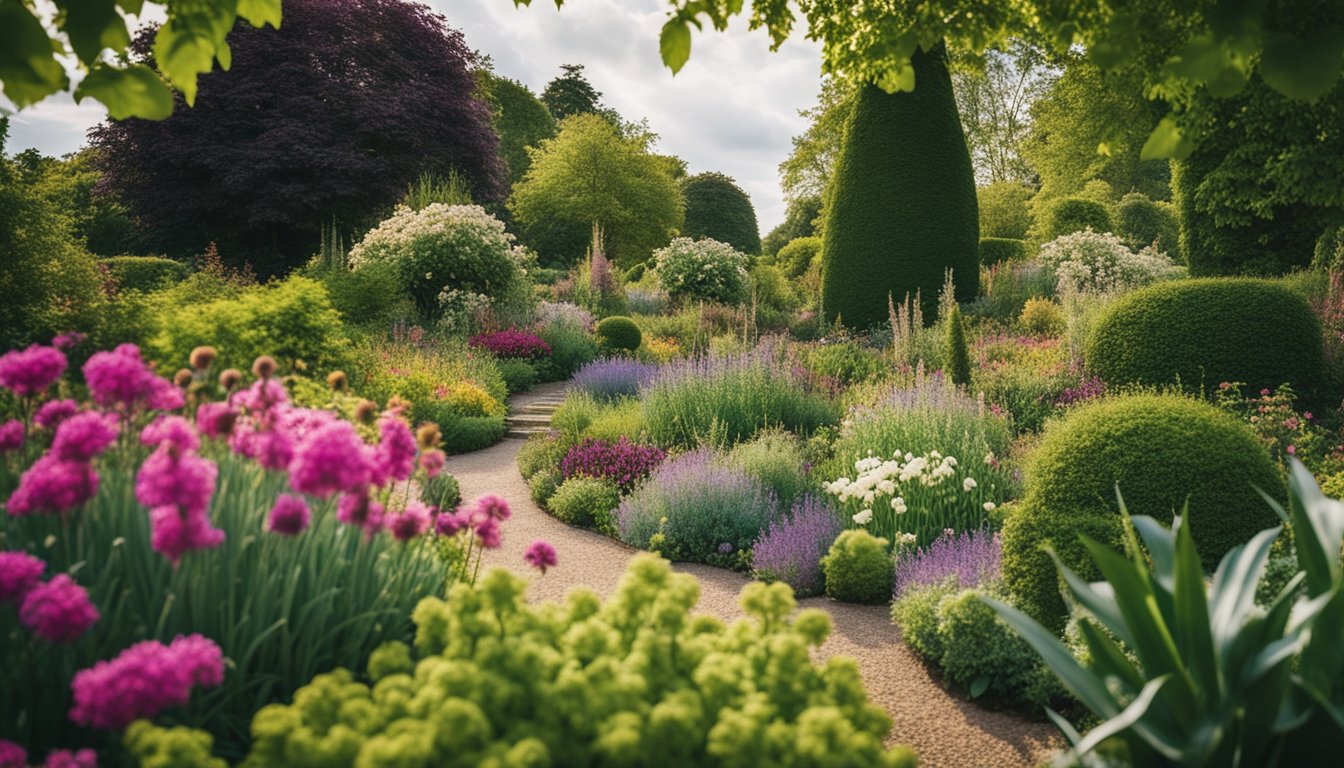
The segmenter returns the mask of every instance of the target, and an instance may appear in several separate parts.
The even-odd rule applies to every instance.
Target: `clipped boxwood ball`
[[[1019,607],[1056,632],[1065,624],[1066,610],[1059,592],[1057,570],[1040,545],[1050,543],[1064,563],[1089,581],[1100,577],[1079,538],[1080,534],[1122,549],[1122,528],[1116,496],[1117,484],[1130,514],[1149,516],[1168,524],[1188,500],[1190,529],[1206,569],[1212,571],[1228,550],[1279,521],[1255,489],[1282,498],[1285,484],[1279,468],[1245,423],[1207,403],[1178,395],[1135,395],[1103,400],[1082,407],[1048,428],[1028,464],[1026,492],[1021,507],[1007,518],[1002,536],[1004,578]]]
[[[864,604],[885,604],[892,599],[894,564],[887,551],[888,539],[875,537],[865,530],[846,530],[836,539],[828,553],[821,561],[828,596],[840,601]]]
[[[1223,382],[1242,382],[1254,390],[1290,383],[1298,393],[1310,398],[1325,375],[1321,326],[1305,299],[1287,287],[1271,281],[1241,278],[1207,278],[1166,282],[1135,291],[1110,305],[1090,332],[1085,348],[1086,367],[1109,384],[1171,385],[1178,379],[1186,389],[1211,391]]]
[[[1048,215],[1048,239],[1052,240],[1059,237],[1088,229],[1101,233],[1111,231],[1112,227],[1109,211],[1105,205],[1094,200],[1076,197],[1060,198],[1051,205]]]
[[[632,319],[622,316],[612,316],[604,319],[598,323],[595,333],[600,345],[607,349],[631,351],[638,349],[642,342],[642,335],[639,328]]]

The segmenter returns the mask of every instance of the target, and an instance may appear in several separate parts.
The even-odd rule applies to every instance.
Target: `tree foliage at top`
[[[705,172],[685,179],[681,185],[685,203],[685,222],[681,230],[681,235],[694,239],[706,237],[725,243],[745,254],[760,254],[761,244],[756,214],[750,198],[736,183],[734,179],[718,172]]]
[[[556,122],[544,103],[539,99],[523,84],[515,80],[491,74],[488,78],[490,100],[494,109],[494,127],[499,137],[501,157],[507,165],[511,182],[515,183],[524,176],[531,162],[528,150],[555,135],[557,128]]]
[[[603,116],[580,113],[561,122],[558,134],[531,151],[532,163],[526,176],[515,186],[508,206],[521,229],[522,241],[536,249],[547,264],[571,265],[586,252],[595,223],[603,230],[606,247],[624,269],[646,260],[653,250],[666,244],[684,223],[684,202],[673,173],[676,165],[671,158],[650,153],[650,134],[624,135]]]
[[[823,81],[817,104],[811,108],[799,111],[799,115],[810,122],[804,134],[792,138],[793,150],[779,166],[780,186],[789,201],[807,197],[822,198],[833,174],[846,124],[852,110],[855,93],[853,85],[837,78],[827,77]]]
[[[502,197],[504,176],[488,107],[477,96],[476,80],[470,70],[476,60],[461,35],[425,6],[390,0],[287,0],[285,23],[280,30],[258,30],[241,24],[231,32],[232,71],[202,76],[196,109],[181,109],[162,123],[136,120],[106,122],[90,134],[108,185],[136,215],[151,243],[169,254],[197,253],[213,240],[227,261],[251,260],[261,273],[274,273],[312,253],[322,223],[334,219],[351,224],[366,221],[394,202],[420,172],[459,171],[470,179],[475,200],[488,201]],[[148,37],[141,38],[140,55],[155,64]]]
[[[786,207],[785,221],[778,225],[762,239],[762,253],[767,256],[773,256],[784,246],[793,240],[818,234],[817,223],[822,213],[822,199],[820,195],[809,195],[789,200]]]
[[[602,94],[591,85],[583,73],[584,66],[580,64],[566,64],[561,67],[562,73],[547,84],[540,98],[554,119],[558,122],[575,114],[598,113],[603,111],[600,101]]]

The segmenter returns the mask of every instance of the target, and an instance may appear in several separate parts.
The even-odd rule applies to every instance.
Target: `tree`
[[[816,224],[821,215],[822,199],[820,195],[810,195],[791,199],[787,204],[785,221],[774,228],[762,241],[762,253],[767,256],[774,256],[783,246],[796,239],[803,237],[809,237],[818,234],[819,230]]]
[[[793,151],[778,167],[781,177],[780,186],[789,201],[807,197],[822,198],[832,176],[847,122],[852,111],[856,90],[852,84],[837,78],[824,78],[817,105],[798,113],[811,122],[803,134],[792,138]]]
[[[823,234],[822,277],[823,306],[828,320],[840,319],[850,328],[862,329],[887,320],[889,295],[897,301],[919,294],[925,317],[934,317],[946,270],[952,269],[957,300],[970,300],[977,295],[979,280],[977,203],[971,161],[958,119],[945,52],[941,46],[918,53],[913,62],[925,85],[912,92],[889,94],[873,85],[859,91],[833,181]]]
[[[602,94],[591,85],[583,74],[584,65],[566,64],[561,67],[563,73],[547,84],[541,96],[541,100],[557,122],[576,114],[603,112],[600,102]]]
[[[685,203],[685,222],[681,230],[681,235],[694,239],[707,237],[728,244],[738,251],[747,254],[760,254],[761,243],[755,211],[749,196],[729,177],[720,173],[706,172],[685,179],[681,185]]]
[[[135,0],[106,0],[99,2],[56,0],[58,12],[44,25],[36,4],[11,0],[0,3],[0,90],[21,109],[70,88],[70,78],[58,57],[71,53],[84,75],[72,94],[77,102],[89,97],[104,104],[113,118],[165,119],[174,111],[174,87],[190,106],[195,100],[198,75],[209,73],[216,63],[228,70],[231,54],[224,37],[240,18],[256,27],[281,25],[281,0],[168,0],[158,3]],[[162,57],[159,69],[163,79],[144,63],[126,63],[120,59],[133,43],[123,13],[145,14],[158,9],[168,20],[158,28],[153,44]]]
[[[139,252],[135,228],[124,207],[112,197],[99,189],[102,176],[97,169],[93,150],[86,149],[61,159],[38,156],[33,167],[33,192],[47,200],[54,208],[68,218],[73,238],[92,253],[101,256],[117,256]],[[20,155],[36,154],[34,150],[28,150]]]
[[[350,227],[380,216],[422,171],[443,174],[455,169],[471,180],[474,199],[487,202],[502,197],[504,176],[488,108],[478,97],[471,53],[461,34],[424,6],[392,0],[286,0],[286,22],[280,30],[257,30],[240,24],[228,37],[234,62],[231,73],[202,76],[196,109],[179,109],[165,122],[111,121],[91,133],[108,188],[118,193],[140,222],[152,245],[173,255],[198,252],[213,240],[228,261],[251,260],[262,274],[276,272],[313,253],[321,224],[335,218]],[[146,35],[138,52],[154,64]]]
[[[507,165],[511,183],[516,183],[524,176],[531,161],[527,150],[556,135],[556,121],[543,103],[524,85],[518,81],[490,74],[488,80],[490,98],[494,107],[494,126],[500,140],[500,154]]]
[[[546,264],[570,265],[585,253],[595,223],[603,230],[606,246],[623,270],[646,259],[654,249],[665,245],[684,223],[684,204],[668,158],[652,154],[646,138],[623,136],[609,121],[599,115],[581,114],[562,120],[557,137],[544,141],[531,152],[532,163],[526,176],[515,186],[508,206],[521,228],[522,240],[537,250]]]
[[[997,182],[1031,182],[1034,173],[1019,151],[1031,124],[1030,106],[1046,91],[1056,74],[1037,50],[1018,42],[1002,50],[989,50],[981,59],[960,62],[953,68],[953,82],[960,116],[979,184],[991,184]]]

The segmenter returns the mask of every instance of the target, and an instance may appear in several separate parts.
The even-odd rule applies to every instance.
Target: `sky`
[[[820,46],[797,36],[772,54],[765,31],[748,32],[745,19],[737,17],[727,32],[694,32],[691,60],[674,78],[658,55],[658,36],[668,5],[665,0],[567,0],[562,12],[549,0],[534,0],[531,8],[515,8],[512,0],[426,0],[465,35],[468,45],[491,58],[496,73],[519,80],[538,94],[565,64],[583,64],[589,81],[603,94],[602,101],[629,120],[648,119],[651,129],[662,137],[657,151],[679,156],[688,162],[690,172],[719,171],[736,179],[755,203],[762,235],[783,221],[785,205],[778,184],[777,166],[790,153],[792,136],[802,133],[807,124],[797,113],[813,104],[820,86]],[[85,132],[103,118],[102,108],[91,100],[77,106],[68,95],[59,95],[12,116],[8,152],[34,147],[51,156],[76,151],[84,142]]]

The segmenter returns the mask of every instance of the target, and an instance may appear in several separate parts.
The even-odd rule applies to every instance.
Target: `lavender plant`
[[[822,499],[809,494],[801,497],[793,505],[787,517],[782,517],[770,523],[752,548],[754,576],[765,581],[781,581],[788,584],[800,596],[812,596],[822,593],[824,582],[820,562],[845,526],[836,511]]]
[[[637,395],[641,387],[647,385],[656,377],[658,370],[657,366],[626,357],[616,357],[597,360],[587,363],[576,372],[570,384],[570,388],[582,391],[600,400],[610,400],[620,397],[631,397]]]
[[[1001,544],[997,533],[987,530],[972,530],[959,533],[949,529],[927,546],[902,555],[898,558],[895,570],[894,596],[899,597],[912,589],[951,582],[961,588],[976,587],[1000,578]]]

